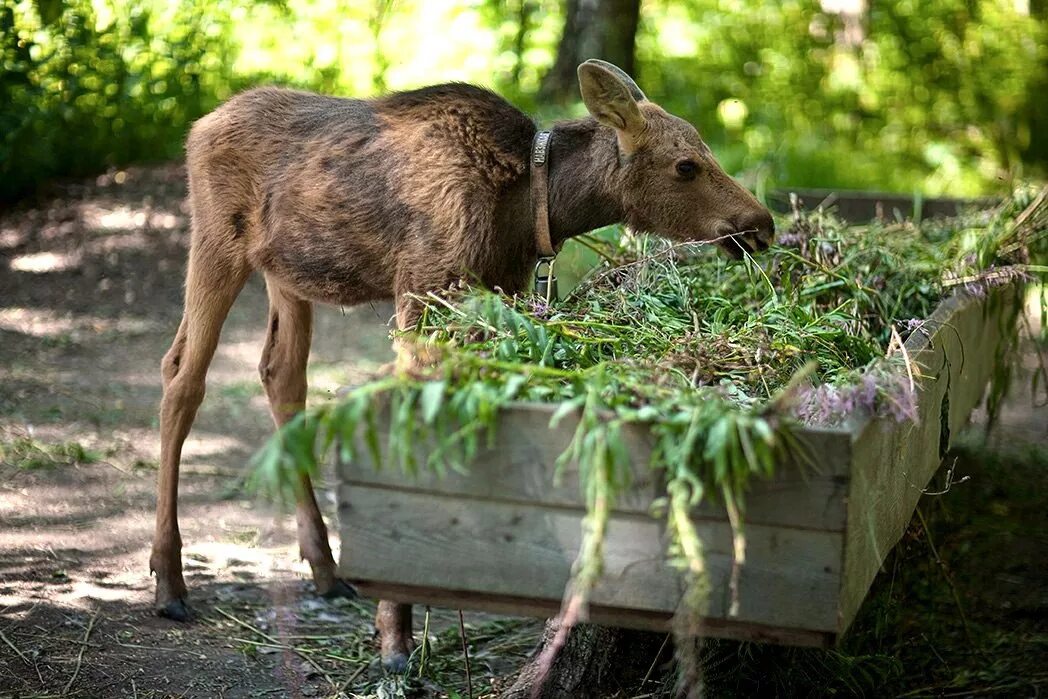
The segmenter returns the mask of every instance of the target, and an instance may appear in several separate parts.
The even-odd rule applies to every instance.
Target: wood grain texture
[[[496,429],[497,443],[480,450],[466,476],[450,472],[442,478],[428,471],[410,477],[394,467],[375,467],[364,448],[358,448],[359,461],[337,465],[341,482],[356,485],[378,485],[485,500],[519,503],[534,503],[570,507],[583,507],[576,465],[566,465],[558,482],[554,479],[556,459],[566,450],[578,424],[578,416],[568,415],[555,426],[549,425],[556,406],[521,403],[501,412]],[[842,532],[845,524],[844,495],[847,489],[849,436],[843,430],[810,430],[801,435],[815,463],[806,465],[784,464],[773,478],[754,482],[745,496],[747,522]],[[632,462],[632,487],[616,504],[617,511],[648,515],[653,500],[665,494],[659,472],[650,470],[651,436],[642,425],[627,425],[624,431]],[[695,513],[697,518],[725,520],[724,508],[711,502],[703,504]],[[432,445],[422,445],[417,453],[422,463]],[[388,442],[388,434],[379,426],[383,448]]]
[[[583,509],[479,501],[379,487],[343,485],[339,492],[343,543],[340,569],[351,580],[560,601],[564,593],[582,537]],[[740,611],[734,621],[822,631],[836,630],[836,608],[825,601],[835,599],[839,588],[842,534],[747,524],[747,562],[740,577]],[[647,515],[616,513],[609,523],[604,552],[604,577],[592,595],[594,605],[672,614],[680,603],[684,590],[682,579],[665,561],[666,539],[662,523]],[[708,617],[724,619],[729,602],[727,584],[731,566],[731,531],[727,521],[700,521],[697,527],[706,547],[706,559],[712,590]]]
[[[995,350],[1009,328],[1001,321],[1010,316],[1009,305],[1018,301],[1013,287],[997,290],[985,301],[958,294],[944,301],[925,325],[924,330],[914,334],[906,345],[912,359],[920,368],[917,423],[896,423],[885,419],[870,421],[857,431],[853,446],[852,480],[847,500],[848,519],[844,583],[840,605],[840,633],[844,632],[853,619],[885,557],[902,536],[911,519],[921,495],[939,467],[952,435],[959,433],[982,396],[993,369]]]

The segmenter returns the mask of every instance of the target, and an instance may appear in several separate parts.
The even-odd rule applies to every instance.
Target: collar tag
[[[542,165],[546,163],[548,151],[548,146],[551,136],[551,131],[540,131],[535,138],[533,146],[532,160],[535,165]]]

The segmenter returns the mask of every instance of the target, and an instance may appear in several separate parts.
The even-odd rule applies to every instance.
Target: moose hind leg
[[[158,614],[182,621],[189,617],[181,561],[181,541],[177,518],[178,481],[181,452],[205,392],[206,373],[218,343],[221,328],[249,273],[249,267],[239,264],[216,264],[218,257],[202,254],[196,247],[191,249],[187,275],[184,314],[173,343],[163,359],[161,368],[163,387],[160,415],[161,460],[158,475],[156,522],[149,567],[157,580],[155,604]]]
[[[312,303],[291,294],[281,287],[277,281],[267,275],[267,289],[270,304],[267,335],[259,369],[260,377],[266,392],[275,424],[279,428],[304,408],[307,389],[306,371],[312,332]],[[300,554],[310,565],[317,592],[326,597],[353,597],[356,593],[351,586],[336,577],[336,568],[328,540],[327,530],[315,498],[311,481],[308,475],[302,474],[296,508],[297,529]]]

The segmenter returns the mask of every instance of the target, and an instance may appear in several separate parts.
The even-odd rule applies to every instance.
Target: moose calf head
[[[619,171],[614,186],[628,225],[635,230],[649,232],[677,241],[714,241],[735,257],[767,248],[774,237],[774,226],[770,213],[750,193],[724,172],[693,126],[648,100],[633,80],[622,70],[604,61],[588,60],[580,65],[578,71],[582,96],[587,109],[598,122],[615,130],[618,147]]]

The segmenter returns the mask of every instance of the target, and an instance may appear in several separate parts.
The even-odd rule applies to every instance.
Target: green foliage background
[[[1048,159],[1048,9],[1041,0],[890,0],[872,3],[854,27],[825,0],[643,0],[637,43],[638,79],[651,98],[697,124],[726,166],[759,190],[772,186],[836,186],[964,195],[1006,191],[1017,178],[1043,175]],[[580,105],[538,105],[536,96],[542,75],[552,65],[563,19],[559,0],[364,0],[271,0],[262,4],[240,0],[0,0],[0,200],[9,200],[51,177],[89,174],[109,166],[179,157],[188,124],[239,89],[258,83],[281,83],[355,97],[449,80],[466,80],[488,85],[545,118],[580,113]]]

